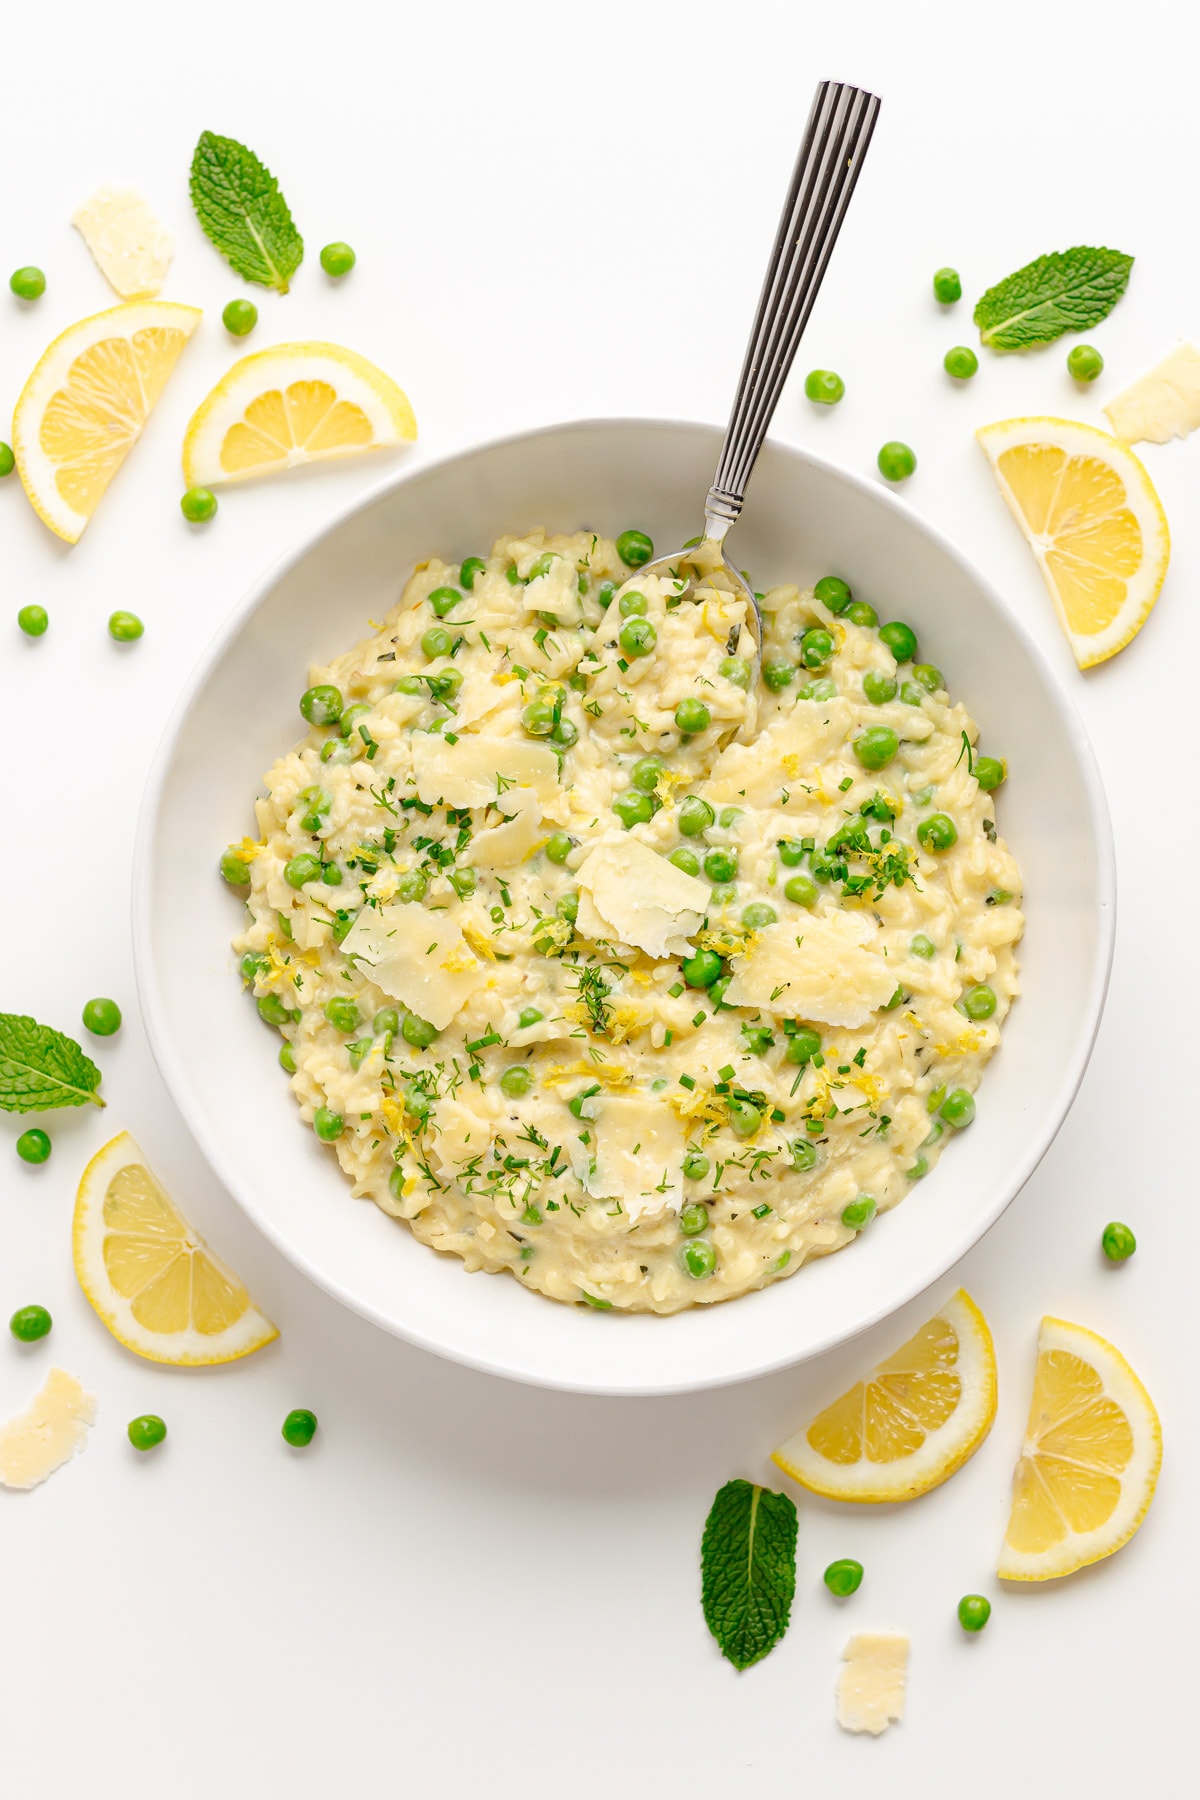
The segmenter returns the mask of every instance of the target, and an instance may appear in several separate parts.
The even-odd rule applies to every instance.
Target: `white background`
[[[99,1395],[100,1417],[86,1454],[33,1494],[0,1493],[0,1755],[5,1793],[408,1796],[795,1793],[1118,1795],[1164,1786],[1191,1730],[1190,1615],[1197,1594],[1194,1100],[1197,529],[1192,514],[1200,441],[1145,453],[1175,530],[1174,562],[1159,609],[1135,645],[1086,679],[1075,674],[1036,574],[971,436],[978,423],[1044,411],[1102,423],[1101,401],[1200,325],[1193,28],[1179,6],[996,9],[937,4],[544,4],[134,6],[9,8],[0,127],[0,270],[35,261],[50,283],[36,307],[0,295],[0,410],[57,330],[114,300],[67,220],[101,179],[137,182],[177,234],[166,297],[205,306],[206,316],[147,432],[79,547],[61,546],[28,509],[15,476],[0,489],[5,965],[0,1004],[75,1031],[84,999],[108,993],[127,1008],[121,1036],[98,1047],[108,1111],[52,1119],[53,1160],[31,1171],[11,1151],[20,1121],[0,1117],[0,1315],[37,1300],[56,1316],[47,1345],[0,1344],[0,1417],[18,1408],[58,1360]],[[160,1085],[136,1017],[127,923],[130,852],[145,769],[183,675],[237,597],[278,553],[384,472],[382,459],[230,494],[207,529],[181,521],[178,446],[189,413],[238,351],[221,329],[220,307],[243,290],[190,217],[186,169],[201,128],[248,140],[279,175],[310,250],[288,298],[254,290],[261,323],[243,350],[302,336],[335,338],[376,359],[410,391],[423,434],[409,461],[549,419],[629,411],[723,420],[778,208],[817,77],[872,84],[885,98],[880,129],[798,365],[838,368],[848,395],[833,413],[810,407],[793,380],[775,430],[863,471],[888,437],[910,441],[921,464],[905,497],[984,564],[1063,670],[1093,735],[1114,810],[1122,901],[1111,1001],[1081,1097],[1042,1169],[958,1273],[992,1321],[1001,1365],[1001,1408],[990,1440],[950,1485],[907,1508],[857,1513],[801,1498],[797,1599],[790,1634],[765,1663],[738,1677],[708,1639],[698,1605],[698,1536],[714,1490],[732,1474],[772,1481],[769,1448],[929,1310],[925,1302],[823,1362],[711,1396],[625,1403],[520,1389],[433,1360],[340,1310],[261,1241],[208,1174]],[[1145,1529],[1119,1557],[1056,1587],[1002,1593],[992,1576],[1042,1312],[1087,1323],[1121,1345],[1160,1403],[1167,1445],[1162,1485]],[[74,1286],[68,1243],[74,1186],[87,1155],[121,1126],[136,1132],[189,1214],[241,1271],[284,1335],[256,1358],[207,1374],[140,1363],[109,1339]],[[982,289],[1039,251],[1106,242],[1137,255],[1129,294],[1093,338],[1109,366],[1090,392],[1066,378],[1064,342],[1026,358],[985,358],[974,383],[954,390],[939,366]],[[912,1634],[909,1718],[878,1742],[843,1736],[832,1721],[837,1655],[849,1632],[874,1625]],[[855,1599],[834,1603],[819,1576],[835,1555],[859,1556],[868,1574]],[[1128,1218],[1142,1246],[1130,1265],[1109,1269],[1097,1241],[1109,1217]],[[169,1420],[167,1446],[139,1459],[124,1422],[148,1409]],[[995,1613],[981,1639],[963,1638],[953,1608],[972,1589],[991,1594]],[[355,245],[360,264],[340,287],[321,275],[316,251],[334,237]],[[289,1453],[278,1424],[295,1404],[321,1415],[313,1449]],[[960,267],[967,298],[946,314],[930,298],[933,269]],[[104,621],[120,605],[147,622],[139,645],[112,645]],[[27,643],[13,619],[30,600],[49,607],[50,634]]]

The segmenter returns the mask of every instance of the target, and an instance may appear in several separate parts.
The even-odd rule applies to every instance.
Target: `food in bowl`
[[[978,729],[903,623],[886,624],[837,577],[763,593],[761,666],[742,597],[701,559],[664,576],[642,570],[653,550],[644,533],[547,535],[501,537],[488,556],[421,565],[374,634],[311,676],[299,704],[309,732],[267,772],[255,837],[227,850],[222,873],[247,892],[248,922],[234,943],[262,1017],[284,1036],[280,1056],[303,1115],[354,1185],[428,1244],[564,1302],[665,1314],[746,1294],[853,1240],[927,1173],[948,1141],[974,1119],[974,1094],[1018,988],[1020,873],[994,822],[1003,761],[977,752]]]

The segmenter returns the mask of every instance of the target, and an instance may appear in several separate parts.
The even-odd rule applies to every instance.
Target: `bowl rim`
[[[1097,862],[1097,947],[1080,1031],[1043,1128],[1028,1144],[998,1202],[945,1245],[934,1270],[909,1278],[887,1303],[874,1305],[848,1329],[830,1329],[798,1354],[783,1351],[718,1376],[632,1384],[566,1378],[506,1362],[502,1351],[482,1356],[397,1321],[310,1260],[257,1204],[233,1161],[220,1146],[208,1142],[188,1076],[173,1046],[152,951],[152,901],[155,838],[165,787],[177,744],[194,704],[226,649],[279,582],[325,538],[396,490],[439,469],[565,431],[593,434],[641,429],[720,433],[710,420],[629,415],[556,420],[447,451],[387,473],[294,541],[264,569],[218,626],[183,685],[156,745],[143,790],[133,852],[131,888],[131,932],[135,982],[144,1029],[159,1074],[201,1156],[253,1225],[300,1273],[359,1316],[421,1349],[482,1373],[553,1390],[620,1398],[645,1398],[702,1391],[746,1382],[813,1359],[870,1330],[934,1286],[989,1232],[1036,1171],[1065,1121],[1089,1064],[1101,1023],[1114,954],[1117,893],[1115,849],[1109,809],[1096,755],[1080,714],[1050,658],[995,584],[941,529],[873,480],[809,448],[769,437],[765,446],[820,469],[906,520],[986,595],[1036,666],[1077,755]]]

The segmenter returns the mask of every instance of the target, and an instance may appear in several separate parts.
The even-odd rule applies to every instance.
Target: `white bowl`
[[[892,496],[806,452],[771,444],[763,452],[733,552],[760,585],[838,572],[886,615],[906,617],[977,721],[988,751],[1007,754],[1012,772],[999,800],[1002,829],[1024,868],[1028,926],[1021,950],[1023,992],[983,1081],[977,1122],[948,1149],[935,1171],[854,1245],[757,1294],[669,1318],[607,1314],[560,1305],[431,1251],[368,1201],[354,1201],[334,1157],[303,1127],[276,1059],[278,1043],[244,995],[229,945],[241,909],[216,872],[221,849],[249,829],[262,773],[302,732],[296,704],[309,668],[351,645],[395,600],[415,561],[437,554],[454,563],[510,530],[644,527],[663,550],[694,535],[720,437],[706,425],[608,419],[562,425],[468,451],[387,481],[274,568],[234,612],[192,678],[159,750],[144,802],[135,863],[134,942],[139,991],[151,1046],[177,1105],[218,1176],[272,1241],[320,1286],[393,1333],[473,1367],[547,1386],[609,1394],[660,1394],[736,1382],[812,1356],[867,1328],[942,1276],[989,1228],[1034,1170],[1068,1112],[1092,1047],[1107,984],[1114,923],[1114,874],[1107,808],[1087,737],[1048,665],[1000,597],[956,550]]]

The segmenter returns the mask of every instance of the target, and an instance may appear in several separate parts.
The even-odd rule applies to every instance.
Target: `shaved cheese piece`
[[[459,729],[491,715],[502,705],[512,692],[520,693],[519,685],[512,678],[506,682],[497,681],[492,672],[486,669],[470,670],[455,701],[454,729]]]
[[[124,299],[149,298],[159,293],[173,255],[174,239],[136,188],[108,183],[99,187],[71,217],[100,269],[116,293]]]
[[[837,1686],[837,1721],[848,1732],[878,1735],[892,1722],[901,1720],[904,1714],[910,1641],[906,1635],[898,1633],[857,1633],[849,1639],[842,1654],[845,1665],[840,1674]]]
[[[470,860],[475,866],[496,870],[514,867],[528,859],[545,837],[541,829],[541,809],[535,794],[528,787],[509,790],[496,801],[500,809],[512,815],[505,824],[483,830],[474,837],[470,846]]]
[[[746,950],[732,958],[733,976],[724,999],[731,1006],[747,1006],[849,1028],[866,1024],[876,1010],[885,1005],[896,990],[897,978],[879,949],[880,933],[872,921],[859,913],[835,912],[766,927],[752,938]]]
[[[433,1154],[443,1175],[453,1178],[463,1166],[486,1151],[491,1139],[490,1120],[461,1099],[447,1096],[439,1101],[434,1116],[436,1134],[433,1144]]]
[[[766,728],[751,745],[731,744],[716,758],[707,781],[698,790],[706,799],[723,802],[743,799],[750,804],[777,804],[781,790],[804,779],[822,763],[837,753],[851,730],[851,708],[845,699],[835,698],[828,701],[796,701],[792,711]]]
[[[513,786],[530,787],[543,803],[551,802],[559,792],[558,759],[550,746],[513,737],[482,733],[460,735],[452,745],[441,734],[416,732],[411,739],[414,771],[419,797],[425,805],[443,803],[458,808],[494,803]]]
[[[517,597],[527,610],[550,612],[563,621],[577,620],[580,615],[580,599],[578,589],[578,576],[574,563],[560,555],[555,555],[546,574],[536,577],[517,590]]]
[[[89,1428],[96,1418],[96,1399],[84,1391],[77,1379],[62,1368],[51,1368],[44,1384],[25,1410],[0,1426],[0,1483],[12,1488],[29,1489],[40,1483],[85,1446]]]
[[[690,950],[689,937],[698,929],[710,901],[709,885],[681,870],[637,839],[626,837],[619,841],[596,846],[577,871],[581,905],[576,922],[580,932],[595,939],[613,940],[642,949],[652,957],[686,956]]]
[[[1104,409],[1116,435],[1127,443],[1145,441],[1162,444],[1174,438],[1185,438],[1200,425],[1200,349],[1185,341],[1140,379],[1114,398]]]
[[[361,959],[379,988],[440,1031],[446,1028],[487,977],[487,966],[474,955],[457,924],[444,912],[428,909],[419,904],[396,904],[377,909],[365,906],[342,943],[343,954]]]
[[[593,1198],[619,1199],[630,1220],[667,1208],[680,1209],[683,1197],[682,1161],[685,1149],[684,1126],[670,1109],[649,1097],[610,1095],[598,1103],[596,1119],[590,1128],[593,1139],[594,1162],[583,1183]]]

